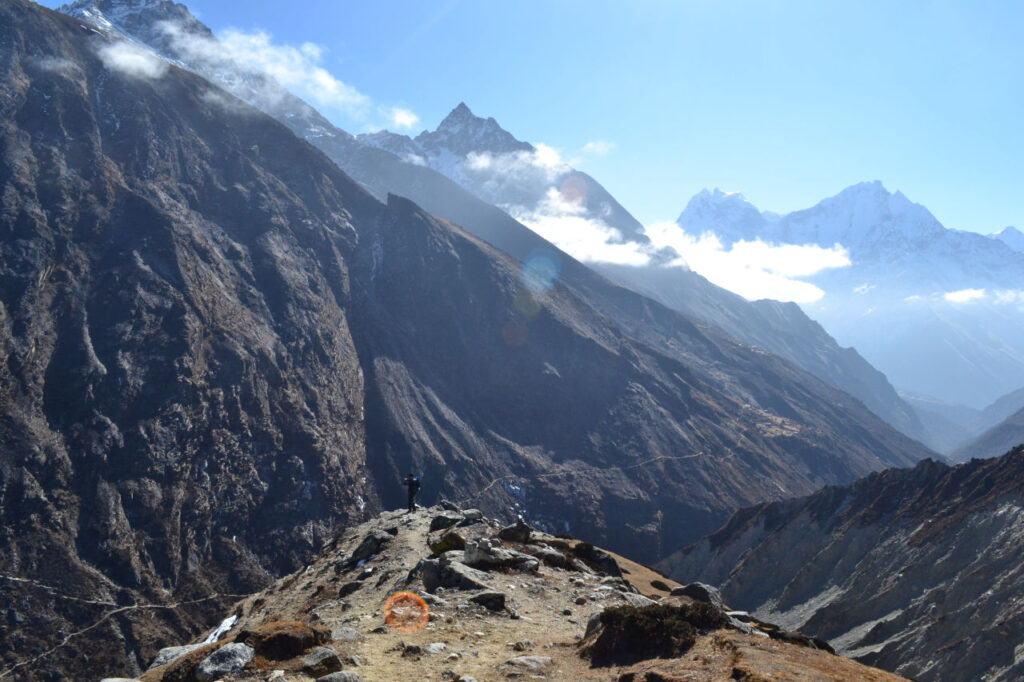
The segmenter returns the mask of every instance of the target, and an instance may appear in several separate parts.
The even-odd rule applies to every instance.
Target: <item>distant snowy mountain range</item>
[[[822,270],[804,278],[827,293],[820,300],[803,303],[803,308],[842,343],[854,346],[901,388],[979,409],[1024,385],[1024,278],[1024,254],[1015,247],[1021,233],[1010,227],[991,237],[944,228],[926,208],[909,200],[900,192],[889,193],[878,181],[853,186],[811,208],[780,216],[763,214],[740,194],[703,191],[692,199],[676,222],[688,234],[712,233],[729,249],[738,243],[758,240],[776,245],[812,245],[826,249],[841,248],[848,256],[850,265]]]

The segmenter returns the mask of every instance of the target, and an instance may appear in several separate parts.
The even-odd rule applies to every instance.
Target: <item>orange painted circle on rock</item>
[[[399,632],[409,634],[420,630],[427,624],[429,617],[429,610],[425,601],[419,596],[412,592],[404,591],[393,594],[389,597],[385,605],[385,619],[387,624]]]

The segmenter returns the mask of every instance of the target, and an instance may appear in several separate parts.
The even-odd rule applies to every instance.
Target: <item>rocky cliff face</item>
[[[839,652],[917,680],[1016,680],[1024,673],[1018,649],[1024,630],[1018,602],[1023,588],[1020,566],[1024,519],[1024,446],[997,459],[970,461],[954,469],[928,460],[909,470],[884,471],[845,487],[831,487],[805,498],[757,506],[737,513],[721,530],[669,558],[661,566],[678,580],[704,580],[721,585],[724,597],[735,607],[830,641]]]
[[[0,339],[6,361],[0,366],[0,516],[0,565],[5,575],[34,579],[37,583],[4,582],[3,666],[33,657],[98,617],[103,604],[164,603],[253,590],[275,572],[295,569],[333,526],[361,518],[363,506],[377,504],[366,469],[361,370],[349,329],[348,258],[357,242],[353,216],[371,220],[383,208],[316,152],[267,117],[231,104],[206,82],[106,38],[81,22],[21,1],[0,6],[0,133],[3,210],[0,218]],[[47,659],[30,677],[47,680],[49,666],[73,671],[80,660],[124,661],[149,647],[162,629],[185,630],[206,619],[208,601],[182,612],[130,608]]]
[[[399,497],[398,474],[411,467],[424,474],[423,498],[471,499],[494,516],[520,512],[549,529],[565,528],[649,560],[714,528],[736,507],[916,461],[928,451],[892,431],[859,404],[774,356],[745,347],[633,292],[615,287],[551,247],[514,258],[397,197],[381,205],[319,152],[277,123],[203,80],[85,23],[19,0],[0,4],[0,188],[0,343],[7,361],[0,366],[0,574],[2,672],[50,680],[103,667],[135,672],[167,638],[195,631],[234,594],[248,593],[309,559],[333,527],[349,525]]]

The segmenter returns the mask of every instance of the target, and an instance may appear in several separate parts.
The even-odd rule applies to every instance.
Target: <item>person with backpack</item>
[[[408,511],[411,512],[415,511],[415,497],[420,487],[420,479],[412,473],[409,473],[403,480],[403,485],[407,486],[408,490]]]

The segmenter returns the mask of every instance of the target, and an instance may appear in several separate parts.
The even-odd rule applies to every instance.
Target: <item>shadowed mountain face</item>
[[[738,512],[721,530],[665,560],[660,566],[677,580],[703,580],[720,585],[728,604],[809,634],[828,639],[838,652],[918,680],[1019,680],[1024,672],[1018,653],[1024,627],[1018,604],[1024,581],[1020,562],[1024,524],[1024,447],[1019,447],[1000,458],[972,461],[954,468],[926,460],[912,469],[883,471],[844,487],[829,487],[809,497],[757,506]]]
[[[6,361],[0,367],[0,573],[31,578],[92,604],[78,603],[29,584],[4,583],[0,600],[5,611],[3,663],[28,659],[98,618],[112,606],[209,598],[209,594],[247,592],[264,583],[269,572],[295,569],[337,524],[361,517],[361,507],[376,504],[365,466],[362,374],[349,331],[347,258],[358,242],[352,216],[371,221],[383,208],[316,152],[263,114],[220,105],[225,96],[197,77],[135,54],[75,20],[18,0],[0,5],[0,185],[4,194],[0,226],[0,343]],[[40,680],[51,666],[73,672],[76,665],[119,667],[150,648],[163,630],[193,629],[220,606],[213,599],[179,612],[133,610],[72,641],[34,669]]]
[[[232,594],[254,591],[275,574],[301,566],[336,528],[399,502],[398,474],[411,468],[424,475],[423,499],[466,499],[500,517],[519,511],[539,525],[570,530],[649,561],[716,526],[737,507],[854,478],[881,467],[911,463],[929,452],[888,428],[860,404],[773,356],[738,344],[632,292],[613,286],[553,248],[526,255],[524,264],[400,198],[378,203],[319,152],[276,122],[207,83],[71,18],[16,0],[0,5],[0,185],[4,195],[0,226],[0,438],[0,598],[3,665],[45,676],[89,677],[94,669],[136,672],[160,645],[203,627]]]

